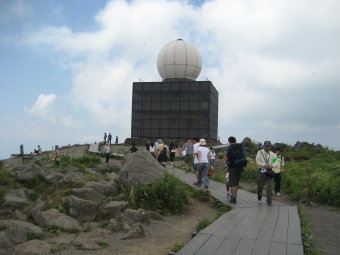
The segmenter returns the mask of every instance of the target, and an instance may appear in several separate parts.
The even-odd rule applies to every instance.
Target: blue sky
[[[12,153],[18,153],[20,143],[25,145],[25,152],[30,152],[39,144],[46,150],[57,144],[89,143],[101,140],[104,132],[111,132],[122,140],[130,136],[132,82],[140,79],[159,80],[156,64],[157,55],[165,44],[180,37],[196,46],[202,57],[203,67],[200,78],[208,77],[219,91],[219,136],[224,143],[229,135],[234,135],[240,140],[247,136],[258,141],[269,140],[293,144],[297,141],[320,143],[331,148],[340,149],[340,28],[340,1],[293,0],[269,1],[226,0],[192,1],[142,0],[138,1],[69,0],[0,0],[0,159],[7,158]]]

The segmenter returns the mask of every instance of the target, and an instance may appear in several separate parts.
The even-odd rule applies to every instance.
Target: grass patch
[[[299,206],[298,209],[299,216],[301,221],[301,227],[302,239],[304,247],[304,254],[307,255],[320,255],[320,253],[316,248],[313,243],[313,236],[308,219],[305,214],[304,210],[302,206]]]
[[[162,177],[158,179],[155,183],[151,185],[147,185],[143,184],[136,187],[124,187],[126,195],[129,199],[131,205],[136,208],[142,208],[148,210],[152,210],[160,212],[161,214],[178,213],[182,212],[185,206],[188,202],[189,195],[185,184],[178,178],[166,172]]]
[[[109,244],[108,243],[104,241],[100,241],[99,243],[98,241],[98,245],[102,247],[103,248],[105,248],[109,246]]]
[[[171,249],[171,252],[175,252],[176,253],[177,252],[184,247],[184,244],[181,244],[177,243],[173,245]]]
[[[212,220],[207,219],[204,219],[200,220],[196,227],[196,231],[197,233],[199,232],[208,226],[214,221]]]

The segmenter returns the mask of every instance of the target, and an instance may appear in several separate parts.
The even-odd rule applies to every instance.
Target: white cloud
[[[53,103],[55,100],[57,96],[54,94],[40,94],[37,99],[33,105],[29,110],[29,114],[36,115],[44,116],[45,115],[49,112],[50,107]]]
[[[291,134],[299,134],[309,126],[310,136],[322,136],[322,129],[338,125],[331,116],[336,110],[340,108],[340,103],[336,96],[340,94],[338,71],[340,67],[340,17],[337,13],[340,9],[339,1],[324,2],[307,0],[301,1],[253,1],[212,0],[204,3],[200,7],[189,5],[184,1],[149,0],[131,1],[116,0],[110,2],[93,18],[98,26],[97,31],[87,32],[73,31],[72,27],[47,27],[29,36],[26,41],[35,46],[45,46],[48,51],[54,50],[61,59],[63,67],[72,70],[73,82],[69,100],[76,106],[80,106],[93,114],[102,126],[115,125],[128,137],[130,128],[132,82],[137,81],[139,77],[157,77],[156,60],[159,50],[169,41],[182,37],[196,46],[202,54],[203,62],[202,76],[206,76],[215,84],[220,94],[220,135],[224,138],[231,133],[238,135],[251,135],[262,137],[275,130],[281,124],[284,128],[279,131]],[[45,115],[44,106],[34,105],[30,111]],[[275,134],[279,137],[285,137],[285,134]]]

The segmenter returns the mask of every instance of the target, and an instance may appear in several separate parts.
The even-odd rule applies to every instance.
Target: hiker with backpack
[[[266,185],[267,197],[267,204],[268,206],[272,206],[272,187],[274,174],[273,167],[274,159],[277,155],[271,151],[270,152],[271,146],[271,142],[269,141],[265,141],[263,145],[263,149],[262,149],[257,152],[256,159],[256,164],[257,164],[259,168],[258,172],[257,187],[258,200],[261,201],[262,197],[262,192],[264,185]]]
[[[247,161],[245,153],[243,147],[243,145],[241,144],[236,143],[236,138],[232,136],[228,138],[229,146],[225,153],[225,159],[228,163],[229,170],[229,185],[231,190],[230,201],[232,203],[236,203],[237,196],[237,192],[239,185],[241,174],[244,170],[244,169],[247,165]]]

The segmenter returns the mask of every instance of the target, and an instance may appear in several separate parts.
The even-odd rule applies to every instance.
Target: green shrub
[[[4,167],[4,161],[0,160],[0,169],[1,171]]]
[[[180,179],[166,172],[162,177],[157,180],[154,184],[150,185],[145,185],[145,184],[125,190],[125,192],[128,192],[129,201],[131,205],[137,208],[142,208],[148,210],[152,210],[159,211],[163,214],[174,213],[178,213],[182,211],[184,207],[188,202],[188,192],[185,184],[180,181]]]
[[[8,186],[13,187],[15,185],[16,181],[14,172],[12,170],[2,169],[0,171],[0,185],[3,186]]]
[[[212,221],[208,219],[203,219],[200,221],[199,222],[196,227],[196,231],[197,233],[199,232],[208,226],[212,223]]]

